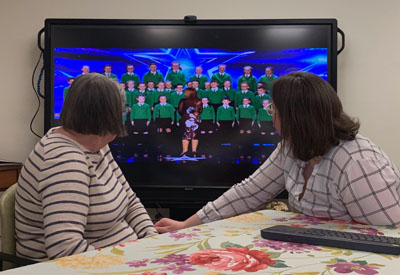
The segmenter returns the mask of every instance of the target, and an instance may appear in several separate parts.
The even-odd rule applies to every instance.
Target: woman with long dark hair
[[[272,102],[267,109],[272,116],[274,125],[283,140],[266,161],[247,179],[235,185],[216,200],[207,204],[193,216],[182,222],[166,219],[161,220],[155,225],[159,232],[166,232],[262,209],[272,199],[285,189],[289,192],[288,202],[291,211],[321,218],[345,220],[374,225],[400,225],[400,205],[399,201],[400,173],[398,169],[385,153],[369,139],[358,134],[360,124],[345,113],[336,92],[326,81],[311,73],[294,72],[276,80],[272,88]]]

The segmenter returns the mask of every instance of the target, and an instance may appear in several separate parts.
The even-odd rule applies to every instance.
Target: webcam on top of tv
[[[197,22],[197,16],[193,15],[186,15],[185,17],[184,15],[184,19],[185,23],[189,23],[188,24]]]

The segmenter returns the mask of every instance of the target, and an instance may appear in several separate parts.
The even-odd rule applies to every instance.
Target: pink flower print
[[[191,239],[195,238],[200,236],[196,233],[182,233],[174,232],[170,232],[170,237],[175,238],[175,240],[184,239],[189,240],[193,240]]]
[[[139,268],[140,267],[145,267],[147,264],[148,259],[144,259],[140,260],[136,260],[128,262],[125,263],[127,264],[131,267]]]
[[[256,239],[253,242],[256,248],[257,247],[268,247],[277,250],[281,250],[289,252],[308,252],[314,250],[322,250],[319,247],[312,245],[297,243],[285,242],[272,240]]]
[[[334,271],[340,273],[349,273],[356,272],[354,273],[369,275],[378,274],[378,272],[376,269],[380,268],[379,267],[366,265],[362,265],[358,263],[350,262],[340,262],[333,265],[326,265],[329,267],[334,267]]]

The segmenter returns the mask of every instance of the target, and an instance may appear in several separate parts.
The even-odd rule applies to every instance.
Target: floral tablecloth
[[[270,210],[264,210],[182,230],[89,252],[7,271],[3,274],[38,274],[42,275],[53,274],[57,275],[78,274],[103,275],[120,274],[135,275],[198,274],[211,275],[256,273],[261,274],[290,274],[294,275],[319,274],[400,274],[400,261],[399,256],[395,256],[335,248],[283,242],[262,239],[260,235],[260,229],[275,225],[286,225],[298,227],[314,227],[378,235],[386,235],[400,238],[400,228],[392,227],[373,227],[345,221],[319,219],[295,213]]]

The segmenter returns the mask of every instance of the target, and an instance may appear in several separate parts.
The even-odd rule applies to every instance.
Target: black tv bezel
[[[232,26],[238,25],[240,26],[287,25],[326,25],[330,26],[331,35],[328,42],[328,81],[336,91],[337,87],[337,36],[338,28],[336,19],[328,18],[326,19],[220,19],[216,20],[212,19],[202,19],[190,22],[184,20],[170,19],[63,19],[46,19],[44,31],[45,35],[44,61],[45,71],[45,108],[44,129],[45,133],[52,127],[54,127],[53,96],[53,83],[54,65],[51,60],[53,48],[51,44],[52,32],[52,28],[56,26],[144,26],[148,25],[157,26]],[[155,185],[135,185],[135,190],[144,202],[156,202],[157,206],[164,205],[162,206],[178,205],[179,207],[197,202],[200,205],[219,196],[222,192],[229,188],[229,186],[189,186],[180,186],[182,185],[174,186]],[[173,196],[168,196],[172,194],[177,194]]]

